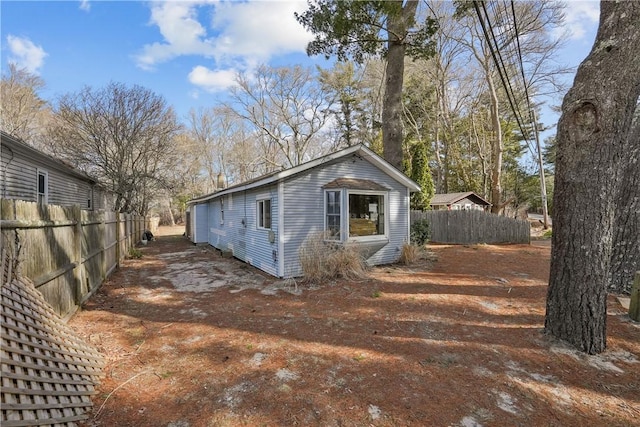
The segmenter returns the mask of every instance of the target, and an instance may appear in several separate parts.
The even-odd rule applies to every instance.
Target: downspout
[[[285,269],[285,259],[284,245],[285,241],[284,200],[284,182],[280,181],[278,184],[278,276],[284,278],[285,274],[284,267]]]
[[[407,228],[407,234],[406,243],[411,245],[411,207],[410,203],[411,197],[411,192],[409,188],[407,186],[406,190],[407,192],[407,196],[406,200],[408,201],[407,208],[407,221],[408,219]],[[391,233],[391,229],[387,232]]]

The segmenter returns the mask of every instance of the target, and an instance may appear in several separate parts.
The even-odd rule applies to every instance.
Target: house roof
[[[357,190],[385,191],[389,189],[373,181],[364,179],[348,178],[338,178],[324,185],[323,188],[327,189],[336,188],[345,188]]]
[[[5,132],[0,130],[0,137],[2,144],[10,150],[16,150],[23,153],[23,154],[47,164],[48,166],[62,171],[67,174],[95,185],[97,181],[93,178],[85,173],[73,167],[61,160],[53,157],[29,145],[15,137]]]
[[[369,162],[383,171],[392,178],[405,186],[415,192],[420,191],[420,187],[416,183],[364,145],[356,145],[344,149],[324,156],[291,168],[275,172],[219,190],[213,193],[189,200],[188,204],[196,204],[208,201],[224,195],[268,185],[299,174],[327,163],[353,155],[357,156]]]
[[[449,193],[435,194],[431,200],[430,205],[434,206],[438,206],[443,205],[447,206],[455,203],[466,198],[470,198],[476,202],[477,204],[489,206],[492,204],[490,203],[472,191],[467,192]]]

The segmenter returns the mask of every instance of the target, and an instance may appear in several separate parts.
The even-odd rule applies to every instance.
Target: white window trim
[[[93,189],[90,187],[87,192],[87,209],[90,210],[94,210],[93,195]]]
[[[273,203],[271,197],[266,197],[264,198],[256,199],[256,228],[259,230],[267,230],[269,231],[273,229],[273,218],[272,205]],[[264,218],[260,218],[260,210],[259,208],[260,204],[266,202],[264,201],[269,201],[270,203],[269,209],[271,213],[270,217],[271,219],[271,227],[267,228],[259,224],[262,222],[264,223]]]
[[[389,241],[389,214],[390,210],[389,191],[383,191],[339,189],[332,188],[330,189],[325,189],[323,197],[324,231],[328,232],[327,223],[327,192],[340,192],[340,238],[336,239],[324,238],[329,242],[359,242],[363,243],[370,242]],[[376,195],[384,197],[384,234],[368,236],[357,236],[353,237],[349,236],[349,220],[350,216],[349,207],[349,197],[351,194],[360,195]]]
[[[324,240],[331,242],[340,242],[344,241],[344,212],[343,208],[344,202],[344,191],[339,188],[324,189],[323,200],[323,214],[324,225],[323,229],[325,234]],[[327,209],[327,192],[339,192],[340,208],[340,235],[336,238],[328,238],[328,225],[327,218],[328,214]]]
[[[388,241],[389,237],[389,191],[351,190],[347,189],[346,200],[346,209],[345,209],[347,241],[350,242],[365,242],[384,241]],[[349,197],[351,194],[362,195],[376,195],[384,197],[384,234],[368,236],[362,236],[352,237],[348,236],[348,222],[350,217],[349,206]]]
[[[224,197],[223,195],[220,199],[220,225],[224,225],[224,208],[225,210],[224,201]]]
[[[49,191],[48,193],[49,185],[49,180],[48,171],[43,169],[37,168],[36,181],[36,202],[39,203],[39,198],[42,193],[40,193],[39,188],[40,175],[44,175],[44,205],[48,205],[48,201]]]

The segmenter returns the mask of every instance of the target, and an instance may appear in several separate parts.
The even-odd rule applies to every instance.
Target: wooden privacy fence
[[[420,219],[424,219],[428,221],[432,242],[459,244],[495,243],[530,243],[530,224],[525,220],[520,220],[497,215],[481,211],[447,210],[437,211],[411,211],[411,224]]]
[[[11,258],[17,259],[20,274],[32,280],[36,288],[60,316],[69,317],[99,286],[117,267],[133,246],[140,241],[145,225],[143,217],[113,212],[81,210],[79,206],[65,207],[51,205],[39,206],[35,203],[15,200],[2,200],[0,229],[2,234],[2,243]]]

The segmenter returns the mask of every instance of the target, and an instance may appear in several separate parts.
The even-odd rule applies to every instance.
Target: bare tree
[[[191,152],[197,155],[196,161],[206,177],[206,184],[202,193],[210,193],[229,183],[245,181],[267,172],[269,169],[265,168],[261,157],[255,154],[261,151],[260,145],[255,142],[263,138],[261,131],[248,129],[251,124],[228,106],[219,105],[214,107],[190,111],[188,119],[192,148]]]
[[[261,159],[267,166],[267,171],[295,166],[309,160],[313,157],[310,153],[323,144],[321,133],[325,131],[329,118],[327,98],[311,69],[296,66],[292,68],[276,68],[265,66],[259,66],[252,75],[240,74],[237,78],[237,86],[232,89],[232,102],[229,106],[237,115],[253,125],[260,133],[259,143],[261,150]]]
[[[551,87],[560,91],[558,76],[569,71],[568,68],[554,66],[552,61],[562,43],[562,38],[553,39],[549,35],[550,31],[561,26],[564,20],[563,7],[561,3],[546,0],[537,2],[515,2],[512,10],[505,2],[475,2],[478,12],[483,17],[481,21],[469,10],[461,14],[460,24],[466,29],[464,37],[457,40],[468,49],[481,71],[490,102],[490,114],[494,136],[491,157],[491,192],[492,212],[499,213],[509,201],[503,200],[502,177],[504,147],[502,121],[510,116],[513,121],[513,114],[505,114],[501,99],[506,100],[509,96],[517,111],[523,109],[522,118],[529,118],[529,112],[525,107],[528,101],[524,97],[524,91],[515,89],[525,87],[531,96],[552,92]],[[524,67],[526,80],[524,83],[518,73],[519,67]],[[508,89],[500,89],[501,84],[506,85]],[[500,64],[500,69],[496,65],[496,61]]]
[[[228,114],[225,114],[224,107],[215,107],[211,108],[202,108],[196,111],[192,109],[189,114],[189,123],[191,135],[195,146],[195,151],[201,155],[200,162],[207,174],[208,180],[207,192],[211,192],[217,190],[221,183],[218,176],[227,177],[227,161],[226,157],[230,151],[233,140],[234,125],[238,120]]]
[[[25,69],[20,69],[15,64],[9,63],[8,73],[3,75],[0,84],[0,128],[6,132],[38,148],[47,148],[41,146],[39,137],[43,132],[44,122],[48,116],[47,103],[38,95],[38,91],[45,87],[45,82],[38,76]]]
[[[615,231],[617,206],[629,183],[625,181],[625,173],[630,170],[636,178],[638,173],[637,154],[629,155],[632,150],[638,151],[638,140],[631,138],[633,117],[640,95],[640,2],[600,2],[600,23],[593,48],[578,70],[572,87],[565,97],[562,106],[562,115],[558,125],[554,204],[554,228],[552,245],[550,277],[545,320],[545,331],[572,344],[588,354],[601,353],[606,347],[606,307],[607,285],[610,278]],[[638,239],[637,223],[626,230],[635,233],[628,238]]]
[[[166,185],[165,173],[175,159],[173,139],[180,127],[173,111],[162,97],[140,86],[129,87],[120,83],[111,83],[105,87],[95,90],[87,86],[79,92],[63,96],[58,100],[55,110],[55,121],[49,132],[58,155],[91,174],[116,195],[115,209],[122,212],[137,212],[143,215],[147,213],[150,201],[156,191]]]

